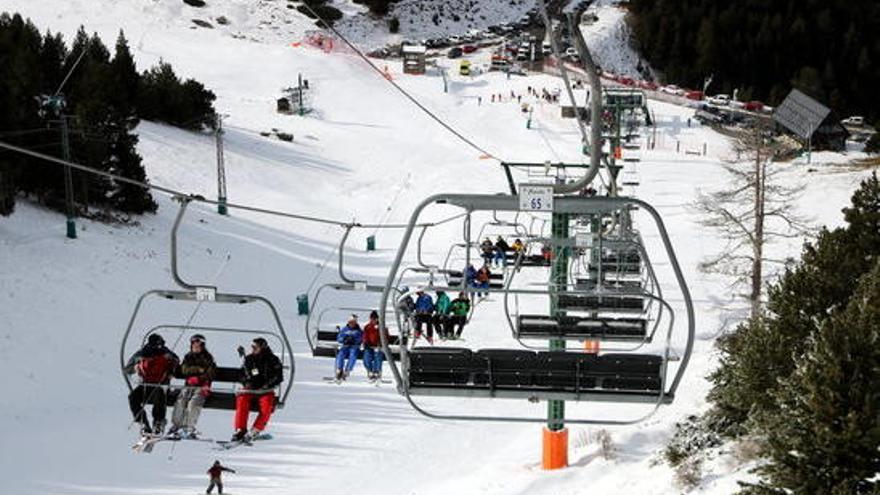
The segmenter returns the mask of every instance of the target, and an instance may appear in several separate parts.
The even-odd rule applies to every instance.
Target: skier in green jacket
[[[450,314],[446,320],[446,332],[450,339],[455,339],[460,338],[467,320],[468,315],[470,311],[470,301],[465,292],[461,292],[457,298],[451,302],[450,309]],[[457,325],[457,331],[453,332],[453,328]]]
[[[435,304],[435,312],[433,316],[433,324],[436,332],[442,340],[446,340],[449,336],[448,327],[447,322],[449,318],[451,309],[451,301],[449,297],[443,290],[436,292],[437,298]]]

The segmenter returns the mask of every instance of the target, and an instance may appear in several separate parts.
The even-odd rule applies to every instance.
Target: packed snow
[[[581,30],[597,65],[605,71],[639,80],[646,79],[646,75],[651,74],[651,70],[648,64],[633,47],[633,39],[626,21],[627,12],[623,2],[619,0],[595,0],[585,12],[582,18]]]
[[[289,403],[272,417],[274,440],[222,453],[196,442],[159,445],[151,455],[130,452],[136,438],[119,369],[119,344],[138,297],[149,289],[171,287],[168,238],[177,205],[159,195],[160,212],[140,218],[138,226],[124,227],[79,220],[79,239],[64,239],[64,217],[22,200],[13,216],[0,220],[0,372],[6,379],[0,418],[0,470],[5,494],[197,494],[207,485],[205,471],[216,457],[239,472],[225,477],[228,492],[243,494],[348,494],[354,489],[400,494],[480,494],[669,493],[676,490],[671,469],[655,461],[676,420],[705,409],[706,376],[715,363],[712,348],[733,298],[725,280],[699,273],[697,263],[720,248],[718,238],[699,227],[691,205],[698,191],[721,188],[727,179],[720,165],[730,152],[726,137],[687,122],[691,109],[651,101],[657,120],[657,148],[637,150],[642,162],[624,172],[638,176],[641,186],[625,191],[652,203],[664,217],[696,303],[698,329],[694,356],[674,404],[635,426],[608,428],[615,452],[603,453],[598,444],[599,428],[571,426],[570,468],[552,473],[540,470],[541,426],[435,421],[417,415],[391,385],[369,386],[359,363],[352,382],[339,386],[323,381],[332,374],[333,362],[311,357],[294,297],[319,284],[338,280],[333,259],[341,228],[235,211],[227,219],[200,205],[192,206],[181,232],[182,276],[232,292],[265,295],[277,305],[295,351],[296,377]],[[39,26],[72,35],[80,24],[111,41],[124,28],[141,69],[165,58],[184,76],[197,78],[217,93],[217,111],[226,114],[226,162],[230,201],[347,221],[405,223],[417,202],[437,192],[502,193],[507,187],[500,167],[455,139],[400,96],[387,82],[354,56],[291,46],[284,40],[254,42],[265,29],[252,23],[238,39],[216,29],[192,28],[157,4],[131,0],[75,2],[7,0],[4,7],[32,17]],[[391,76],[446,121],[497,156],[516,161],[580,161],[577,125],[560,117],[559,106],[528,97],[527,88],[560,88],[561,80],[544,74],[511,78],[487,72],[463,78],[448,61],[440,61],[450,78],[447,94],[437,69],[424,76],[402,76],[398,62],[388,62]],[[210,197],[216,194],[213,138],[143,121],[137,130],[146,169],[152,183]],[[807,185],[800,208],[818,224],[840,224],[840,210],[867,171],[836,166],[779,165],[786,167],[785,181]],[[139,323],[141,330],[160,323],[265,327],[272,322],[255,308],[232,311],[156,302]],[[395,231],[377,231],[379,250],[364,252],[365,238],[374,231],[357,230],[348,242],[346,270],[353,276],[383,283],[400,234]],[[465,333],[467,343],[513,347],[497,295],[481,303]],[[504,401],[435,400],[429,406],[449,412],[545,414],[544,405]],[[292,85],[300,72],[311,81],[315,111],[305,117],[277,115],[274,104],[282,88]],[[746,473],[720,460],[696,493],[730,493]],[[425,257],[441,262],[450,244],[461,241],[460,225],[442,227],[427,240]],[[645,410],[634,406],[580,405],[568,405],[570,416],[635,417]],[[231,412],[204,411],[199,426],[207,437],[224,438],[231,434]],[[208,347],[222,364],[235,365],[234,341],[209,336]],[[657,264],[664,291],[677,295],[668,264]],[[656,232],[638,216],[650,251],[660,252]],[[274,128],[294,134],[292,144],[259,134]],[[532,128],[512,92],[534,107]],[[800,239],[774,248],[783,254],[797,255]],[[688,149],[707,149],[706,156],[676,152],[678,142]],[[336,293],[326,303],[348,305],[352,300]],[[168,333],[169,343],[188,336]],[[682,349],[681,328],[673,348]],[[356,303],[374,304],[366,295]]]

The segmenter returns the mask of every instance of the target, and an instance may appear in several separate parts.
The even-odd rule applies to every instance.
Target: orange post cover
[[[543,430],[543,446],[542,469],[549,470],[561,469],[568,466],[568,428],[556,431],[552,431],[545,427]]]

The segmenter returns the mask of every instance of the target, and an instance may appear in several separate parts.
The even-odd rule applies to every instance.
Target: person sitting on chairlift
[[[466,286],[472,287],[476,287],[476,279],[477,271],[473,264],[469,264],[465,270],[465,280]]]
[[[485,292],[478,292],[476,296],[481,297],[488,296],[488,291],[490,283],[491,276],[491,272],[488,264],[484,264],[477,273],[475,280],[475,287],[479,289],[485,289]]]
[[[259,337],[252,340],[251,353],[244,357],[245,349],[239,345],[238,352],[244,359],[242,370],[242,390],[236,393],[234,424],[235,432],[231,440],[238,441],[259,437],[265,429],[274,410],[276,397],[275,390],[283,381],[283,367],[281,361],[273,352],[264,338]],[[259,412],[250,432],[246,431],[252,401],[257,400],[259,407]]]
[[[179,362],[179,358],[165,346],[165,340],[158,334],[150,334],[145,345],[131,357],[124,369],[127,374],[137,373],[140,378],[141,383],[132,389],[129,395],[129,405],[135,421],[141,424],[141,435],[153,434],[158,435],[163,434],[166,422],[167,394],[166,387],[170,382],[171,377]],[[153,428],[151,429],[146,414],[147,403],[152,405]]]
[[[337,342],[339,345],[336,356],[336,380],[344,380],[347,378],[357,362],[358,352],[363,341],[363,332],[359,325],[357,315],[352,314],[345,327],[338,330],[337,337]]]
[[[450,308],[451,313],[446,323],[447,327],[446,332],[449,338],[456,339],[460,338],[464,327],[467,321],[467,317],[470,310],[470,301],[465,292],[460,292],[457,298],[452,301]],[[454,326],[458,326],[457,330],[453,332]]]
[[[448,328],[447,321],[450,315],[450,311],[451,301],[448,295],[443,290],[437,290],[437,298],[435,306],[435,312],[433,322],[434,328],[436,332],[442,340],[446,340],[449,336],[447,329]]]
[[[488,236],[480,245],[481,255],[484,261],[484,263],[488,264],[492,262],[494,255],[494,245]]]
[[[216,372],[216,365],[213,357],[206,348],[206,338],[200,334],[194,334],[190,340],[190,352],[186,354],[178,369],[178,376],[184,379],[185,387],[181,389],[176,400],[172,416],[172,427],[169,433],[184,438],[196,438],[196,425],[203,406],[210,393],[211,383]]]
[[[512,247],[507,243],[503,237],[499,235],[496,240],[495,247],[500,249],[501,251],[506,253],[507,252],[512,251]]]
[[[525,248],[524,244],[521,239],[517,238],[514,242],[511,247],[515,254],[519,254],[523,252],[524,252]]]
[[[433,345],[433,314],[435,309],[432,297],[422,290],[418,290],[415,305],[415,320],[416,324],[415,337],[417,339],[422,335],[422,324],[427,325],[427,341]]]
[[[382,364],[385,356],[381,346],[381,338],[379,332],[379,316],[377,311],[373,310],[370,314],[369,321],[365,326],[363,332],[363,362],[368,374],[368,379],[375,381],[381,379],[382,369]],[[387,339],[387,328],[385,334]]]

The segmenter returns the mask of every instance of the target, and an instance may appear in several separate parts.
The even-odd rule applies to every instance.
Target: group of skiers
[[[525,246],[522,240],[518,238],[511,244],[507,243],[502,236],[498,236],[494,244],[488,236],[480,245],[481,256],[486,265],[506,266],[508,253],[512,253],[515,256],[525,251]]]
[[[436,291],[436,301],[423,290],[418,289],[414,300],[408,295],[403,298],[399,304],[404,315],[411,320],[415,329],[414,334],[415,339],[421,338],[425,327],[427,332],[426,340],[433,345],[435,331],[441,340],[454,340],[460,338],[467,320],[471,305],[470,300],[465,292],[461,292],[455,299],[451,299],[443,290]]]
[[[335,366],[336,371],[335,376],[336,380],[343,380],[347,378],[357,362],[358,356],[362,351],[362,359],[370,381],[375,381],[381,379],[383,361],[385,357],[381,347],[381,338],[379,334],[379,315],[375,310],[370,313],[368,322],[361,330],[357,314],[352,314],[345,326],[338,329],[337,340],[338,345]],[[385,332],[387,338],[387,328]]]
[[[211,392],[212,383],[217,372],[217,367],[213,357],[207,349],[205,337],[198,333],[190,337],[190,349],[181,362],[175,353],[165,346],[165,341],[160,334],[151,334],[144,346],[131,357],[125,368],[127,373],[139,375],[140,383],[129,393],[129,405],[135,421],[140,423],[142,435],[161,435],[165,434],[168,387],[172,378],[179,378],[185,381],[176,398],[172,415],[172,426],[167,435],[179,438],[193,438],[197,436],[196,424],[202,409]],[[275,389],[283,380],[282,364],[263,337],[259,337],[252,340],[250,353],[245,354],[245,349],[239,345],[238,352],[243,358],[239,379],[242,387],[236,392],[233,441],[239,441],[259,436],[265,429],[275,406]],[[247,426],[251,405],[255,400],[259,406],[259,412],[249,433]],[[146,407],[152,406],[152,429],[147,418]]]

